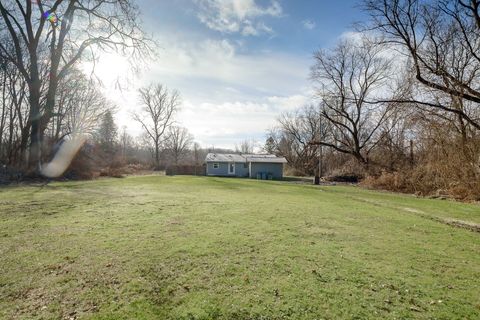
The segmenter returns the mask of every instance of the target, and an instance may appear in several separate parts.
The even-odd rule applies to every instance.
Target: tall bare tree
[[[363,37],[362,39],[347,39],[342,41],[332,50],[322,50],[315,53],[315,64],[312,68],[311,76],[313,81],[318,84],[317,94],[320,99],[322,117],[329,123],[330,129],[327,137],[314,143],[332,148],[339,152],[352,155],[362,164],[369,165],[369,153],[378,141],[378,130],[389,114],[389,109],[386,103],[378,104],[369,103],[369,101],[377,99],[378,94],[382,92],[388,81],[391,68],[391,61],[384,56],[382,47]]]
[[[179,161],[186,155],[189,150],[191,146],[193,141],[193,137],[186,128],[178,126],[173,126],[169,128],[169,129],[165,144],[166,149],[170,152],[173,158],[175,165],[178,165]]]
[[[199,165],[200,149],[200,144],[198,142],[194,142],[193,145],[193,154],[194,158],[195,166],[197,166]]]
[[[158,84],[139,89],[140,102],[143,106],[140,112],[134,112],[132,116],[135,121],[139,122],[152,143],[154,151],[156,168],[159,169],[160,165],[160,150],[168,129],[174,124],[174,115],[179,109],[181,103],[179,94],[176,90],[170,91],[165,86]]]
[[[123,126],[121,130],[120,136],[119,141],[120,139],[120,145],[122,153],[122,158],[123,162],[127,162],[127,157],[132,149],[134,149],[134,140],[132,136],[128,133],[127,128],[126,126]]]
[[[480,1],[474,0],[441,0],[437,1],[421,0],[364,0],[364,7],[371,17],[372,23],[367,26],[369,30],[373,29],[381,32],[387,42],[395,47],[410,59],[412,66],[412,72],[419,86],[414,88],[405,96],[401,96],[391,100],[402,103],[414,103],[422,107],[447,112],[454,115],[462,122],[480,130]]]
[[[27,83],[29,95],[29,114],[28,123],[30,130],[29,167],[36,167],[38,173],[41,166],[42,156],[42,145],[44,133],[54,113],[59,83],[66,76],[70,69],[88,53],[93,55],[100,50],[107,50],[139,55],[149,49],[146,39],[138,23],[138,9],[132,0],[77,0],[23,1],[0,0],[0,34],[9,40],[0,42],[0,56],[14,64]],[[13,52],[7,46],[11,43],[14,48]]]

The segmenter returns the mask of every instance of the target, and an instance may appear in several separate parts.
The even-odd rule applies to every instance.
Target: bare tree
[[[148,87],[139,89],[140,101],[144,107],[139,111],[141,112],[133,113],[133,119],[141,124],[143,129],[150,139],[153,145],[156,169],[159,169],[160,165],[160,150],[167,131],[174,123],[174,114],[178,111],[180,104],[180,98],[179,93],[175,90],[169,91],[167,87],[159,84],[155,85],[152,84]]]
[[[80,70],[72,69],[64,79],[59,84],[59,89],[54,115],[49,126],[52,132],[51,136],[54,142],[57,142],[65,137],[75,133],[88,134],[92,135],[98,126],[100,118],[102,119],[105,113],[114,109],[112,105],[98,89],[98,85],[95,81],[88,79]]]
[[[35,167],[40,172],[42,157],[42,145],[44,133],[54,113],[59,83],[66,76],[70,69],[88,53],[92,55],[99,50],[118,51],[138,56],[149,49],[143,33],[138,24],[138,10],[132,0],[66,0],[44,1],[22,1],[0,0],[0,33],[9,40],[0,42],[0,56],[14,64],[28,85],[29,109],[28,125],[30,129],[30,140],[29,161],[31,169]],[[7,45],[11,43],[14,49],[13,53]]]
[[[242,141],[241,141],[239,145],[236,144],[235,146],[235,150],[236,152],[246,154],[250,154],[254,153],[254,148],[255,150],[256,143],[254,139],[246,139]]]
[[[378,140],[378,130],[389,114],[389,109],[386,103],[378,104],[367,103],[371,100],[376,100],[377,93],[382,92],[389,78],[391,61],[382,54],[382,48],[363,37],[361,40],[349,39],[341,41],[334,49],[327,51],[323,50],[315,53],[315,64],[312,68],[311,78],[319,85],[317,94],[321,101],[321,115],[329,124],[330,128],[328,136],[322,140],[313,142],[314,144],[318,144],[332,148],[339,152],[352,155],[362,164],[368,165],[370,152],[375,146]]]
[[[313,174],[315,170],[317,161],[316,147],[311,144],[312,141],[317,141],[324,140],[328,131],[328,123],[324,120],[322,124],[320,108],[314,105],[308,105],[300,108],[292,113],[284,113],[279,117],[277,127],[269,131],[268,147],[269,153],[274,153],[285,157],[290,165],[298,170],[308,174]]]
[[[385,40],[410,58],[412,65],[412,72],[416,80],[421,86],[412,90],[407,96],[401,96],[390,100],[401,103],[413,103],[417,105],[450,113],[456,116],[458,120],[480,130],[480,54],[480,2],[475,0],[466,1],[458,0],[449,1],[403,0],[365,0],[363,5],[372,18],[372,24],[367,28],[379,31],[385,36]]]
[[[27,124],[28,110],[26,102],[27,98],[26,83],[23,78],[19,75],[18,69],[9,61],[0,57],[0,103],[1,107],[0,114],[0,161],[10,165],[14,164],[19,165],[18,161],[22,158],[23,153],[28,142],[28,128]]]
[[[201,151],[200,148],[201,148],[199,143],[198,142],[194,142],[193,144],[193,148],[194,166],[194,171],[195,177],[198,173],[197,172],[197,168],[199,164],[200,152]]]
[[[186,128],[177,126],[170,126],[165,144],[166,149],[170,152],[173,158],[175,165],[178,165],[179,161],[184,157],[189,150],[191,146],[193,141],[193,137]]]
[[[124,162],[127,162],[127,156],[134,147],[134,140],[132,136],[128,133],[127,128],[126,126],[123,126],[121,130],[120,137],[120,144],[122,153],[122,157]]]

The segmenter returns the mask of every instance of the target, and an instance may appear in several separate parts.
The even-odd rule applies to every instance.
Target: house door
[[[235,174],[235,163],[229,163],[228,166],[228,174],[233,174],[231,175]]]

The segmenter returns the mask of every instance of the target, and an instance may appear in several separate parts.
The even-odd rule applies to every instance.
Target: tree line
[[[193,141],[193,137],[187,129],[176,124],[176,115],[180,107],[180,94],[176,91],[170,91],[165,86],[158,84],[139,89],[138,98],[141,108],[131,113],[131,118],[142,126],[143,134],[138,137],[131,136],[126,127],[119,129],[114,119],[116,108],[100,91],[98,82],[89,78],[80,70],[72,69],[60,84],[53,117],[43,134],[43,150],[50,149],[50,156],[55,155],[63,143],[79,134],[86,137],[86,144],[75,157],[69,172],[81,178],[91,177],[96,174],[114,175],[130,164],[135,164],[147,169],[163,169],[167,166],[180,164],[188,159],[191,164]],[[28,156],[31,127],[29,123],[29,102],[26,82],[16,74],[17,70],[7,63],[2,63],[0,71],[1,80],[0,87],[0,163],[23,172],[29,168]],[[49,160],[45,153],[44,159]],[[200,149],[197,143],[196,148]]]
[[[1,135],[2,157],[34,175],[40,173],[43,163],[52,157],[54,145],[77,129],[89,129],[92,120],[107,109],[108,105],[92,84],[85,80],[78,70],[80,62],[89,61],[96,61],[96,56],[103,52],[118,52],[140,59],[151,52],[151,42],[140,27],[137,8],[133,2],[128,0],[109,1],[100,0],[10,1],[1,0],[0,5],[0,69],[2,81],[2,130]]]
[[[109,1],[101,0],[10,1],[0,0],[0,164],[32,176],[40,176],[43,168],[58,152],[64,143],[79,135],[87,136],[87,142],[73,162],[72,167],[83,174],[88,174],[97,168],[107,171],[127,163],[141,163],[158,169],[167,165],[180,163],[189,151],[193,141],[192,135],[184,128],[176,124],[175,117],[180,106],[180,96],[178,92],[168,90],[165,86],[153,84],[138,91],[140,108],[130,116],[141,125],[145,135],[134,139],[123,127],[120,133],[113,116],[117,108],[101,93],[101,82],[94,76],[88,76],[82,69],[82,63],[89,62],[94,64],[102,53],[117,53],[141,61],[154,55],[155,42],[146,35],[140,25],[138,8],[132,0]]]
[[[310,76],[315,88],[314,104],[302,107],[292,113],[283,114],[269,133],[265,149],[284,156],[298,173],[315,175],[321,166],[329,176],[356,175],[372,186],[421,194],[448,193],[460,198],[480,199],[480,26],[479,1],[369,0],[362,2],[362,8],[370,17],[369,21],[357,27],[357,32],[343,38],[332,48],[318,50],[315,54]]]

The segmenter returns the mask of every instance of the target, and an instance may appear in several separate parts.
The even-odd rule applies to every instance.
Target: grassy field
[[[25,186],[0,189],[0,319],[345,319],[385,318],[392,319],[480,319],[480,233],[444,224],[455,219],[480,224],[480,206],[369,191],[354,187],[340,186],[319,187],[278,182],[218,178],[145,176],[83,182],[53,183],[43,187]]]

